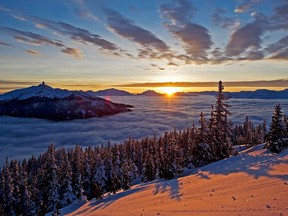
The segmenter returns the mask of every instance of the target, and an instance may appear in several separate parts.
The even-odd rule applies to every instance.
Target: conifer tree
[[[5,181],[4,172],[4,168],[1,169],[0,182],[0,215],[4,215],[5,199]]]
[[[58,168],[56,164],[55,153],[55,147],[52,143],[48,148],[47,154],[46,171],[47,182],[48,184],[46,188],[47,192],[48,200],[48,211],[54,211],[59,203],[59,187],[58,172]]]
[[[21,207],[21,214],[27,216],[32,216],[36,215],[36,207],[34,202],[31,198],[31,193],[28,188],[28,184],[27,169],[27,164],[25,159],[22,163],[21,176],[20,190],[21,200],[20,209]]]
[[[219,160],[228,157],[232,154],[231,137],[232,136],[231,125],[227,117],[231,115],[231,114],[229,110],[227,109],[231,106],[224,102],[227,100],[223,92],[224,88],[223,84],[222,86],[222,81],[219,81],[218,90],[216,97],[216,103],[214,109],[212,106],[211,119],[210,123],[212,139],[210,141],[214,154],[215,160]]]
[[[102,196],[106,191],[106,183],[107,179],[105,169],[104,162],[101,157],[100,153],[97,153],[96,156],[96,161],[94,174],[93,178],[94,184],[94,196],[97,198],[101,198]]]
[[[18,161],[14,160],[12,160],[10,164],[11,174],[13,177],[12,176],[13,191],[13,195],[12,193],[13,199],[13,209],[16,215],[21,214],[20,203],[20,180],[20,167]]]
[[[5,196],[4,209],[5,215],[10,216],[16,215],[15,214],[13,207],[13,184],[12,182],[13,180],[8,162],[8,158],[6,158],[6,163],[4,169],[4,180],[5,178],[4,191]]]
[[[63,206],[69,205],[69,204],[73,202],[76,198],[75,194],[73,193],[72,182],[72,170],[68,154],[66,154],[64,149],[61,150],[62,163],[59,167],[61,175],[60,180],[60,197],[62,205]]]
[[[73,155],[72,170],[72,180],[73,192],[75,195],[77,199],[84,200],[86,199],[83,188],[82,183],[82,170],[83,154],[82,149],[81,147],[77,145],[75,148]]]
[[[280,104],[279,104],[275,106],[275,107],[270,126],[269,131],[266,138],[267,143],[266,147],[270,149],[273,152],[278,153],[284,148],[288,146],[288,142],[284,124],[283,117]]]

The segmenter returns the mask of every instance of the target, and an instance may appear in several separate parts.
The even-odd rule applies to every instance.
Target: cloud
[[[23,88],[28,86],[35,85],[39,84],[39,82],[26,81],[21,81],[15,80],[17,81],[13,80],[14,81],[10,80],[0,80],[0,95],[2,91],[2,93],[17,89]]]
[[[26,49],[28,50],[25,50],[28,54],[40,56],[38,55],[41,55],[41,53],[37,51],[33,50]]]
[[[61,48],[61,52],[62,52],[69,55],[76,57],[74,58],[78,58],[82,59],[83,57],[81,52],[82,51],[76,48],[73,48],[67,47],[62,49]]]
[[[27,31],[23,31],[11,28],[6,27],[2,27],[1,30],[2,30],[13,36],[17,42],[24,43],[35,46],[46,45],[61,48],[61,52],[72,56],[77,58],[82,57],[79,49],[75,48],[66,47],[66,46],[62,41],[58,40],[54,40],[38,34],[31,32]],[[28,53],[34,55],[39,54],[39,52],[30,50],[27,50]]]
[[[173,25],[177,25],[189,22],[192,17],[193,19],[195,12],[198,10],[187,0],[177,0],[177,5],[167,4],[165,4],[161,5],[160,10],[163,16],[164,17],[169,20],[170,23],[171,21]]]
[[[288,60],[288,48],[284,49],[280,51],[276,54],[271,57],[270,58],[270,59],[277,60]]]
[[[21,159],[33,155],[37,156],[47,150],[47,146],[52,142],[58,147],[72,148],[77,144],[86,147],[90,145],[95,146],[106,145],[109,140],[112,144],[121,143],[129,137],[137,139],[155,135],[158,136],[163,135],[165,131],[171,131],[174,129],[183,129],[191,126],[193,122],[197,124],[201,110],[207,117],[210,113],[210,105],[214,104],[215,98],[211,96],[194,97],[190,99],[186,97],[180,97],[175,100],[173,98],[159,97],[154,98],[137,96],[133,97],[111,97],[112,101],[134,105],[135,109],[131,112],[106,117],[59,122],[54,122],[45,120],[29,118],[14,118],[4,116],[0,117],[0,164],[5,162],[5,157]],[[234,123],[239,123],[245,121],[245,115],[248,114],[250,119],[259,123],[265,119],[269,122],[274,109],[274,103],[267,103],[267,100],[257,100],[250,101],[245,98],[239,107],[239,99],[235,100],[231,99],[228,103],[231,105],[232,119]],[[283,101],[282,107],[288,107],[287,101]]]
[[[0,46],[8,46],[12,47],[14,45],[11,45],[11,44],[0,41]]]
[[[234,28],[232,29],[239,27],[240,23],[241,22],[237,19],[239,18],[225,16],[225,15],[227,12],[226,10],[222,8],[219,8],[214,10],[212,15],[211,16],[213,22],[217,25],[223,28]]]
[[[282,4],[274,8],[274,13],[270,20],[271,30],[275,31],[276,30],[288,30],[288,21],[287,23],[288,15],[288,1],[285,1],[284,4]]]
[[[107,40],[103,39],[100,35],[91,33],[91,32],[85,29],[79,28],[64,22],[57,22],[50,20],[46,20],[38,18],[34,20],[36,23],[41,24],[46,27],[63,35],[67,35],[68,36],[73,40],[77,42],[79,42],[86,45],[88,44],[92,44],[98,47],[102,51],[104,51],[114,55],[116,54],[120,55],[120,54],[122,50],[115,44]]]
[[[16,85],[14,84],[19,85],[30,85],[39,84],[39,82],[33,82],[27,81],[29,82],[25,81],[18,81],[4,80],[0,80],[0,84],[3,85]]]
[[[190,21],[193,17],[196,10],[194,6],[190,2],[186,0],[178,0],[177,5],[165,4],[160,7],[160,12],[161,10],[162,16],[166,19],[164,25],[169,31],[172,35],[181,41],[184,46],[186,52],[186,56],[178,56],[178,58],[182,60],[185,59],[186,62],[193,61],[200,63],[207,60],[207,52],[211,47],[213,43],[209,31],[205,27]]]
[[[227,46],[225,51],[227,56],[231,57],[235,56],[238,56],[243,53],[248,49],[257,50],[261,47],[262,40],[261,37],[265,32],[265,24],[266,24],[265,20],[255,20],[254,22],[250,23],[247,24],[237,30],[231,35],[230,40]]]
[[[255,4],[258,4],[260,0],[245,0],[244,3],[240,4],[235,8],[234,12],[237,13],[243,13],[248,12],[253,9]]]
[[[286,36],[282,38],[281,39],[274,43],[269,45],[265,50],[268,54],[268,55],[275,54],[276,54],[286,49],[287,49],[288,40],[288,36]]]
[[[110,9],[106,9],[105,12],[107,17],[107,21],[108,29],[127,40],[131,41],[145,48],[139,49],[139,57],[147,57],[156,58],[164,52],[169,52],[169,48],[164,41],[160,39],[151,32],[137,25],[131,20],[125,17],[118,12]]]
[[[192,56],[193,58],[198,59],[205,58],[207,50],[210,49],[211,45],[213,44],[208,30],[204,27],[200,25],[192,23],[188,23],[180,29],[175,30],[177,29],[172,30],[173,35],[179,39],[184,43],[186,52],[187,54]]]
[[[77,9],[76,11],[79,16],[84,18],[88,18],[94,20],[99,21],[99,17],[95,16],[87,6],[84,0],[73,0],[73,2],[77,5]]]
[[[26,21],[27,19],[27,17],[19,13],[17,13],[13,11],[10,10],[10,9],[3,7],[0,6],[0,11],[4,12],[10,16],[18,20],[22,21]]]
[[[23,31],[7,27],[3,27],[1,28],[4,32],[5,31],[11,35],[19,42],[25,43],[27,44],[36,46],[41,45],[47,45],[59,47],[63,47],[65,46],[61,41],[57,40],[53,40],[48,38],[41,35],[26,31]]]
[[[218,82],[156,82],[154,83],[133,83],[127,84],[117,85],[117,87],[149,87],[153,88],[158,87],[216,87],[218,86]],[[225,87],[281,87],[288,86],[288,80],[282,79],[280,80],[272,80],[246,81],[229,82],[225,82]]]

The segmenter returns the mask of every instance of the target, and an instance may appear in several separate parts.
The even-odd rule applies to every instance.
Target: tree
[[[84,196],[84,192],[82,184],[82,172],[83,154],[82,149],[81,147],[77,145],[75,148],[73,155],[72,170],[72,180],[73,192],[76,196],[76,198],[82,200],[86,200],[86,197]]]
[[[8,162],[8,158],[6,158],[6,164],[4,168],[4,177],[5,181],[4,186],[5,199],[4,208],[5,215],[9,216],[11,215],[15,215],[15,213],[13,207],[13,184],[12,182],[13,180]]]
[[[46,168],[46,172],[47,182],[48,184],[46,188],[47,192],[48,200],[48,211],[54,211],[59,203],[59,187],[58,172],[58,168],[56,164],[55,153],[55,148],[53,144],[49,145],[47,153],[47,160],[45,168]]]
[[[107,179],[105,169],[104,162],[102,159],[100,154],[98,152],[96,155],[96,161],[94,174],[93,178],[94,184],[94,196],[97,198],[101,198],[102,196],[106,191],[106,183]]]
[[[266,137],[267,145],[266,143],[266,148],[270,149],[273,152],[277,153],[281,152],[282,149],[288,146],[288,142],[283,119],[283,115],[282,113],[280,104],[279,104],[275,106],[275,109],[273,114],[272,119],[270,126],[269,131]]]
[[[27,166],[26,161],[25,159],[22,163],[21,176],[20,190],[21,198],[20,209],[21,207],[21,213],[22,215],[31,216],[36,215],[36,208],[35,204],[31,198],[31,193],[28,188],[28,182],[26,166]]]
[[[68,205],[73,202],[76,198],[76,197],[73,192],[72,183],[72,169],[71,167],[69,158],[64,149],[62,149],[61,152],[61,160],[62,162],[59,167],[61,176],[60,177],[60,197],[62,206],[64,206]]]
[[[214,154],[215,160],[219,160],[228,157],[232,154],[231,137],[232,135],[231,124],[228,118],[231,114],[229,110],[227,109],[231,106],[224,102],[227,100],[223,92],[224,88],[223,84],[222,86],[222,81],[219,81],[218,90],[218,92],[216,96],[216,102],[215,107],[212,107],[211,118],[210,123],[211,137],[210,144],[212,144],[212,149]]]

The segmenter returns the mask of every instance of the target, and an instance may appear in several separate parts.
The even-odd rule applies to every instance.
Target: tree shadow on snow
[[[266,149],[261,152],[256,154],[252,150],[244,152],[239,155],[206,165],[197,169],[194,173],[201,178],[207,179],[211,179],[211,174],[218,175],[218,174],[223,175],[228,175],[232,173],[238,173],[242,172],[246,173],[251,176],[252,176],[256,179],[260,177],[278,178],[284,181],[288,180],[287,170],[281,170],[281,173],[273,173],[273,166],[281,163],[282,164],[288,165],[288,161],[283,158],[288,154],[286,149],[286,153],[282,152],[278,154],[273,153]]]
[[[175,199],[176,201],[180,201],[180,197],[183,195],[180,192],[181,187],[180,189],[178,178],[167,181],[160,181],[156,184],[154,194],[155,195],[159,193],[165,193],[168,189],[169,191],[169,196],[171,199]]]
[[[144,190],[151,184],[155,183],[155,181],[147,183],[144,183],[139,185],[139,186],[132,189],[129,189],[125,191],[119,192],[115,194],[111,194],[111,196],[107,196],[102,199],[98,200],[94,200],[96,201],[90,203],[89,206],[82,211],[76,213],[78,214],[75,215],[82,215],[86,213],[93,212],[99,209],[103,209],[107,207],[119,199],[135,193],[139,193],[140,191]]]

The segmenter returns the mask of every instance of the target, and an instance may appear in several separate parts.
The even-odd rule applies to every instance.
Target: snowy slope
[[[73,204],[60,210],[65,215],[124,215],[163,215],[167,216],[184,215],[242,215],[288,215],[288,204],[287,200],[288,188],[288,149],[277,155],[265,150],[261,145],[245,151],[240,154],[240,155],[211,164],[196,170],[191,170],[190,175],[167,181],[159,180],[152,182],[133,186],[132,189],[115,194],[110,196],[106,195],[103,200],[94,200],[84,203],[80,208],[78,204]]]

